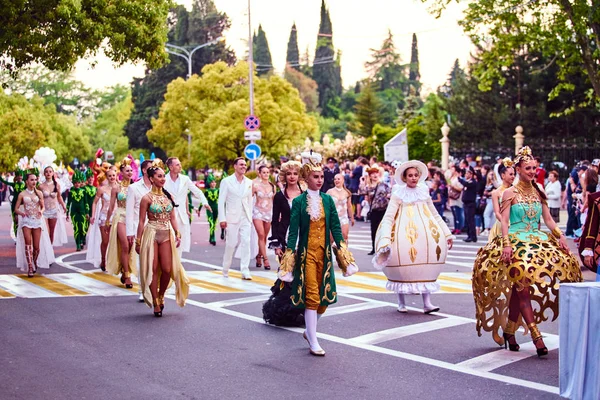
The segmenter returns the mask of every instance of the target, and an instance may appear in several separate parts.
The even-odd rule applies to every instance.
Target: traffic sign
[[[254,143],[250,143],[245,147],[244,152],[245,155],[249,160],[254,161],[259,158],[261,154],[261,150],[260,146]]]
[[[261,131],[245,131],[244,135],[244,139],[249,141],[256,140],[260,140],[261,138]]]
[[[244,126],[246,130],[251,131],[255,131],[259,129],[260,125],[260,120],[257,116],[253,115],[250,115],[245,118],[244,122]]]

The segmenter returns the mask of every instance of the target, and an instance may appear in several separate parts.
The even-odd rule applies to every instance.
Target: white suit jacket
[[[180,221],[184,224],[189,225],[189,219],[186,208],[186,204],[188,191],[191,191],[193,195],[201,201],[202,205],[206,206],[208,202],[202,191],[186,176],[180,173],[178,177],[179,184],[176,187],[176,182],[172,180],[171,175],[167,173],[165,185],[165,189],[170,193],[178,207],[175,208],[176,212],[180,217]]]
[[[220,184],[219,193],[218,206],[219,222],[225,222],[234,224],[239,223],[244,219],[251,222],[252,218],[252,206],[253,202],[252,189],[252,181],[246,177],[244,177],[241,185],[234,174],[223,179]]]
[[[139,222],[139,213],[141,200],[147,193],[151,191],[151,184],[150,188],[146,187],[143,178],[130,185],[128,189],[126,203],[126,236],[136,236]]]

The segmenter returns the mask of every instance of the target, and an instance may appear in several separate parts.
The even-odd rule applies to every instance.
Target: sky
[[[327,0],[326,4],[329,10],[333,29],[333,43],[336,50],[341,50],[342,79],[344,87],[353,87],[355,82],[368,76],[363,64],[370,59],[370,49],[379,49],[387,35],[388,29],[393,33],[396,48],[405,63],[409,63],[413,31],[417,34],[421,77],[424,92],[434,91],[445,82],[456,58],[464,67],[472,49],[472,45],[457,23],[461,16],[464,5],[452,3],[439,20],[427,12],[428,4],[417,0]],[[251,0],[251,12],[253,31],[261,24],[266,33],[276,73],[282,73],[285,63],[287,44],[292,24],[296,22],[300,54],[304,53],[308,47],[310,57],[313,58],[319,25],[321,0]],[[92,60],[81,60],[76,64],[75,77],[94,89],[119,84],[128,84],[134,77],[143,76],[144,64],[128,64],[116,69],[104,55],[93,57],[97,63],[95,69],[90,66]],[[248,28],[248,0],[214,0],[215,6],[229,16],[232,27],[225,33],[226,42],[235,52],[239,60],[247,54]],[[192,0],[177,0],[176,2],[191,8]]]

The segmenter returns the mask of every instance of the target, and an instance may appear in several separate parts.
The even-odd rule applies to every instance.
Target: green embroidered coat
[[[293,200],[291,211],[287,247],[296,254],[296,262],[293,273],[294,277],[292,284],[292,303],[295,307],[304,308],[305,304],[305,290],[304,273],[310,224],[310,217],[307,210],[307,197],[309,193],[305,192]],[[320,193],[325,215],[325,252],[322,284],[319,290],[321,300],[319,305],[326,306],[333,304],[337,301],[337,296],[330,239],[332,235],[338,247],[343,240],[339,218],[334,201],[330,196],[324,193]]]

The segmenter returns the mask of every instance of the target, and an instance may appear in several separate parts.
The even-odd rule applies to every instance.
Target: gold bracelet
[[[136,237],[135,242],[136,246],[141,246],[141,239]]]
[[[504,236],[502,239],[503,247],[511,247],[511,243],[509,238],[508,236]]]
[[[555,238],[559,239],[561,237],[562,233],[562,232],[557,225],[552,231],[552,233],[555,237]]]

